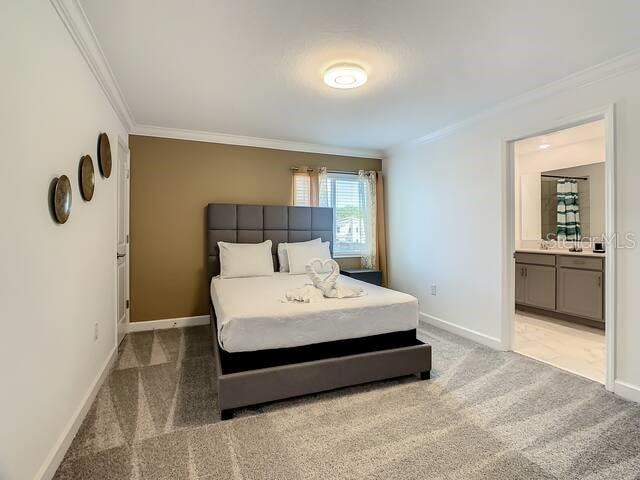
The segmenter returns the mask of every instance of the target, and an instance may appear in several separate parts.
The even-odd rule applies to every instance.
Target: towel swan
[[[308,303],[320,301],[323,297],[330,298],[347,298],[358,297],[364,295],[364,291],[359,287],[354,287],[337,283],[339,272],[339,266],[335,260],[331,259],[322,260],[318,258],[314,258],[306,265],[305,270],[314,285],[307,285],[301,288],[287,291],[285,295],[285,301],[290,301]]]

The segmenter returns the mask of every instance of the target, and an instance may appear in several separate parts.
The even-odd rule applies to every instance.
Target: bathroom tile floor
[[[605,340],[604,331],[589,327],[522,311],[516,311],[513,350],[518,353],[525,355],[604,384],[605,374]]]

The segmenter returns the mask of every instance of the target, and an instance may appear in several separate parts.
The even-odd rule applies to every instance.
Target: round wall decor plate
[[[89,155],[85,155],[80,159],[79,175],[80,191],[84,200],[89,201],[92,199],[95,188],[95,172],[93,162]]]
[[[105,178],[109,178],[111,173],[112,168],[111,147],[110,149],[109,136],[104,132],[100,134],[98,144],[98,162],[100,170],[102,174]]]
[[[53,209],[56,220],[63,225],[68,219],[70,214],[72,202],[72,196],[71,183],[69,179],[66,175],[61,175],[56,182],[53,193]]]

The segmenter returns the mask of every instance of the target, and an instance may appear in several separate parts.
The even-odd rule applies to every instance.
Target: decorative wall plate
[[[61,175],[57,180],[53,189],[52,201],[53,203],[52,208],[57,222],[63,224],[68,220],[70,214],[72,202],[72,196],[71,183],[69,179],[66,175]]]
[[[110,145],[109,138],[107,134],[103,132],[100,134],[98,142],[98,162],[100,170],[102,174],[105,178],[109,178],[111,174],[112,166],[111,150]]]
[[[95,172],[93,162],[89,155],[85,155],[80,159],[79,174],[80,191],[84,200],[89,201],[92,199],[95,188]]]

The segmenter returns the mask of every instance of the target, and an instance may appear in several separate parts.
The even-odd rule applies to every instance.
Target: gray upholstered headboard
[[[305,241],[320,237],[324,241],[329,241],[331,252],[333,245],[333,208],[317,207],[267,206],[257,205],[221,204],[208,204],[207,209],[207,271],[209,280],[220,272],[218,241],[241,243],[258,243],[269,239],[273,241],[272,252],[276,272],[279,267],[277,259],[277,245],[282,242],[294,242]]]

